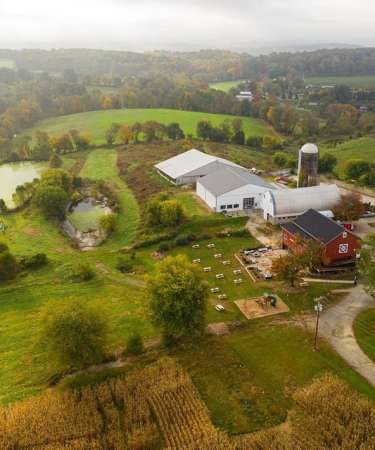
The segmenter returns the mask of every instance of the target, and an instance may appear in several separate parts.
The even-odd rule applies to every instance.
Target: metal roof
[[[220,162],[227,165],[238,167],[240,167],[230,161],[207,154],[195,149],[190,150],[155,165],[155,168],[169,176],[170,178],[175,179],[184,176],[193,175],[195,171],[214,162]]]
[[[219,169],[199,179],[199,183],[216,197],[248,185],[252,185],[264,188],[265,190],[274,189],[273,187],[257,175],[252,174],[246,169],[239,167],[222,166]]]
[[[340,192],[336,185],[320,185],[320,186],[292,189],[283,189],[270,191],[270,192],[274,207],[274,216],[292,215],[301,213],[309,209],[314,209],[318,211],[325,210],[329,210],[335,207],[341,198]]]
[[[339,236],[344,232],[348,232],[343,226],[321,214],[317,210],[310,209],[289,224],[284,225],[281,227],[294,234],[299,234],[304,238],[312,238],[322,243],[327,244]]]

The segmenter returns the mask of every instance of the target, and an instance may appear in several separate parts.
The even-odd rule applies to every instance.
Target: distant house
[[[195,149],[192,149],[181,154],[164,161],[154,166],[158,173],[175,185],[195,184],[198,179],[216,171],[217,169],[225,166],[236,167],[241,167],[234,163],[225,159],[207,154]]]
[[[197,182],[196,191],[198,196],[215,212],[249,211],[261,208],[261,200],[264,193],[274,188],[261,178],[248,170],[239,166],[233,166],[223,165],[215,171],[201,178]]]
[[[321,185],[312,187],[293,189],[287,189],[271,190],[263,194],[261,202],[261,207],[263,210],[264,219],[275,224],[287,223],[295,219],[309,209],[314,209],[318,211],[328,211],[335,207],[341,199],[341,195],[336,185]]]
[[[283,246],[297,255],[301,250],[301,241],[306,240],[313,240],[317,242],[322,246],[323,252],[323,259],[326,265],[335,265],[354,262],[357,260],[357,255],[361,245],[361,239],[346,229],[341,225],[329,218],[313,209],[310,209],[290,223],[282,225],[283,237]]]
[[[237,100],[244,101],[252,102],[254,99],[253,93],[250,91],[243,91],[236,95]]]

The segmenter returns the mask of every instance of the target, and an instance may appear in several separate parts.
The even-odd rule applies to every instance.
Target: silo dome
[[[319,153],[318,147],[314,144],[311,143],[307,143],[302,146],[301,151],[302,152],[306,154],[315,154]]]

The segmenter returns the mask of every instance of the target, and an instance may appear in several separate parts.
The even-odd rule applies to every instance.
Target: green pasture
[[[325,86],[347,85],[353,88],[375,88],[375,75],[368,75],[364,76],[311,76],[305,78],[305,85]]]
[[[0,58],[0,68],[13,69],[17,68],[16,67],[16,64],[14,60]]]
[[[135,122],[157,121],[164,124],[168,124],[172,122],[178,122],[184,131],[186,135],[190,134],[194,136],[196,132],[196,126],[199,121],[205,119],[210,120],[214,125],[218,125],[225,120],[234,120],[236,116],[195,112],[165,109],[120,109],[116,110],[106,110],[75,114],[44,120],[31,129],[25,131],[26,134],[33,134],[36,130],[40,130],[56,135],[73,129],[77,129],[89,135],[95,144],[105,144],[105,131],[114,123],[127,124],[131,124]],[[244,130],[247,136],[254,135],[260,136],[267,135],[275,135],[274,130],[262,120],[246,117],[242,117]]]
[[[221,82],[215,82],[210,84],[210,88],[218,90],[225,92],[229,92],[232,88],[235,88],[246,80],[240,79],[238,80],[227,81]]]
[[[353,325],[355,336],[359,345],[366,354],[371,359],[375,362],[375,308],[370,309],[360,313],[355,320]]]
[[[363,159],[370,162],[375,163],[375,137],[368,136],[360,138],[349,140],[341,144],[339,144],[335,147],[321,146],[322,153],[328,152],[335,156],[338,160],[338,164],[336,169],[338,174],[340,178],[345,178],[345,172],[344,174],[346,164],[349,160],[358,159]]]

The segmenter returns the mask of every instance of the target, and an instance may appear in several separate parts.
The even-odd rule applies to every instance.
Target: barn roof
[[[271,197],[274,207],[274,216],[292,215],[301,213],[309,209],[314,209],[318,211],[325,210],[329,210],[335,207],[340,200],[341,196],[339,191],[336,185],[320,185],[320,186],[292,189],[281,189],[271,191]]]
[[[268,190],[273,188],[271,185],[258,176],[250,173],[248,170],[241,167],[221,166],[219,169],[207,175],[199,180],[199,183],[206,189],[214,195],[219,196],[245,186],[250,185],[257,186]]]
[[[228,160],[207,154],[195,149],[190,150],[185,152],[162,162],[155,165],[155,168],[169,176],[171,179],[176,179],[182,176],[194,175],[194,172],[212,163],[220,163],[231,166],[240,167]]]
[[[290,223],[283,225],[281,227],[294,235],[298,234],[303,238],[312,238],[324,244],[327,244],[339,236],[344,232],[348,232],[343,226],[321,214],[315,210],[310,209]]]

